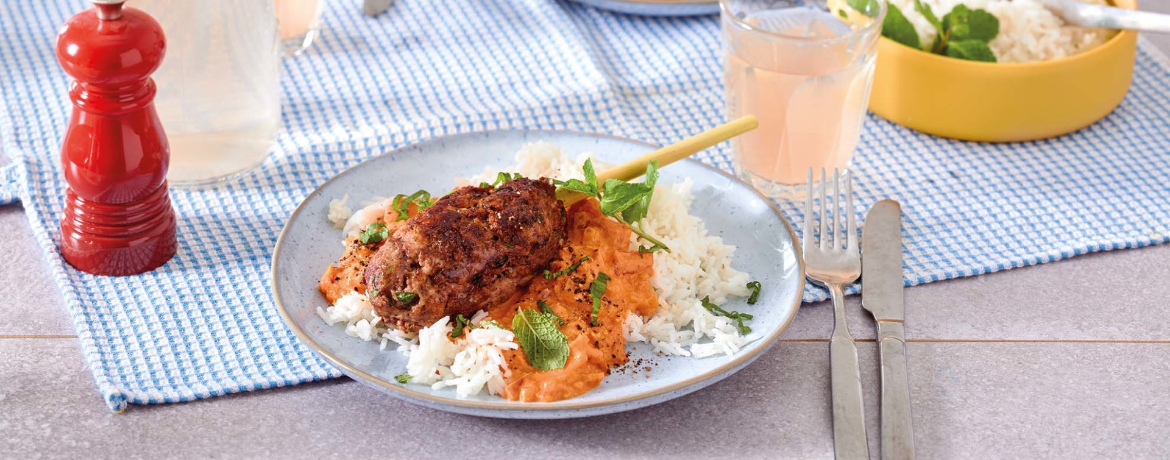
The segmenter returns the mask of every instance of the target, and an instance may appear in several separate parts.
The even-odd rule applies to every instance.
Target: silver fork
[[[847,328],[844,310],[844,286],[857,280],[860,274],[860,260],[852,197],[851,176],[846,183],[846,235],[838,234],[841,225],[840,194],[839,184],[841,174],[835,169],[833,181],[834,218],[828,223],[825,171],[821,170],[819,244],[814,236],[813,191],[813,173],[810,168],[808,175],[808,191],[805,206],[805,218],[802,245],[808,280],[830,290],[835,313],[835,321],[830,347],[831,381],[835,459],[869,459],[862,393],[856,345]]]

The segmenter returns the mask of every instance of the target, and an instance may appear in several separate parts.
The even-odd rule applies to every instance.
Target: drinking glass
[[[319,21],[323,6],[325,0],[274,0],[275,10],[280,26],[281,39],[286,55],[291,56],[298,55],[310,46],[319,33]]]
[[[765,193],[779,196],[797,197],[810,169],[845,169],[850,165],[865,116],[872,80],[878,40],[886,9],[885,0],[720,0],[725,62],[724,78],[727,115],[731,120],[751,113],[759,119],[759,128],[731,140],[736,172]]]
[[[267,157],[280,126],[280,57],[277,25],[271,0],[224,0],[204,1],[182,0],[131,0],[128,5],[142,9],[158,20],[166,36],[166,55],[159,69],[152,76],[158,90],[153,101],[171,147],[167,179],[171,187],[214,185],[239,176],[263,163]]]

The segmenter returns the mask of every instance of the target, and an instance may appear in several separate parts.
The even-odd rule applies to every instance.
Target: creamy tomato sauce
[[[529,364],[522,350],[508,350],[504,352],[511,372],[503,395],[506,399],[530,402],[551,402],[575,397],[596,388],[612,369],[628,362],[622,330],[622,323],[630,312],[645,316],[653,315],[657,307],[657,297],[649,281],[653,274],[653,255],[629,251],[631,230],[601,214],[596,199],[579,201],[568,209],[569,241],[548,269],[553,272],[567,268],[585,256],[590,257],[574,271],[551,280],[537,274],[529,286],[509,301],[488,310],[490,318],[508,328],[519,308],[540,309],[536,302],[543,301],[566,323],[559,328],[569,340],[570,354],[563,369],[540,371]],[[347,239],[345,253],[338,262],[327,268],[317,286],[331,306],[339,298],[351,292],[365,293],[366,288],[363,274],[369,259],[381,244],[363,244],[354,236]],[[603,296],[597,326],[591,326],[592,298],[589,290],[598,273],[606,273],[610,278]],[[395,222],[397,214],[391,209],[379,221],[386,223],[390,232],[403,222]],[[417,212],[411,205],[410,214]]]
[[[545,302],[565,323],[560,329],[569,339],[570,353],[564,368],[541,372],[529,364],[522,350],[508,350],[505,354],[511,372],[503,395],[506,399],[530,402],[551,402],[575,397],[596,388],[612,369],[628,362],[621,326],[630,311],[645,316],[653,314],[657,307],[657,297],[649,281],[654,272],[652,255],[629,250],[631,230],[624,225],[609,219],[601,213],[595,200],[585,200],[575,204],[568,211],[569,227],[569,242],[548,270],[555,272],[570,266],[585,256],[591,258],[571,273],[549,280],[541,276],[536,277],[525,292],[513,300],[489,310],[489,317],[508,327],[519,308],[541,309],[536,305],[538,300]],[[592,298],[588,289],[600,271],[610,276],[601,304],[598,326],[591,326]]]

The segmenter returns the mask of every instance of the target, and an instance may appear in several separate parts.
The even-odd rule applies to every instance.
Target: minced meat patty
[[[387,321],[409,331],[428,326],[444,316],[462,314],[469,317],[478,310],[486,310],[506,301],[526,286],[556,257],[567,238],[567,220],[564,206],[555,196],[555,189],[547,179],[518,178],[494,188],[467,186],[453,191],[394,230],[370,261],[364,276],[375,312]]]

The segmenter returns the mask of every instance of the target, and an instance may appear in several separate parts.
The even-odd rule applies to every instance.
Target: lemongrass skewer
[[[598,173],[598,186],[602,184],[608,179],[616,179],[626,181],[632,180],[645,174],[647,166],[650,161],[657,160],[659,169],[663,167],[756,128],[758,124],[757,118],[751,114],[713,128],[690,137],[648,153],[636,159]],[[568,205],[587,197],[583,194],[560,189],[557,193],[558,198]]]

